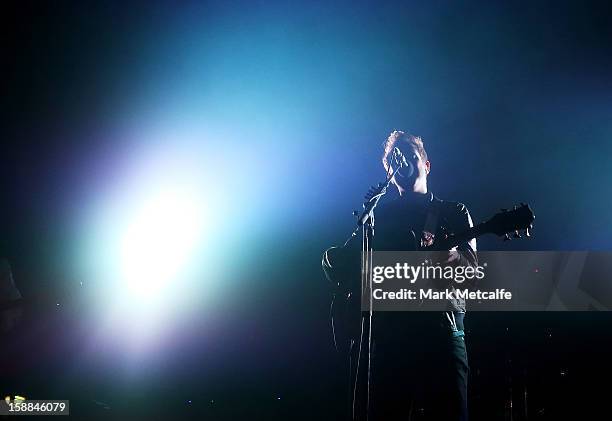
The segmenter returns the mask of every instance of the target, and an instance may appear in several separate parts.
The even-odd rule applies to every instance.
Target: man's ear
[[[426,169],[427,170],[426,173],[429,174],[431,170],[431,165],[429,160],[428,159],[425,163]]]

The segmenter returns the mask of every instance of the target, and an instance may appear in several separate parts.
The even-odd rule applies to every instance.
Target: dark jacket
[[[400,198],[378,206],[374,212],[375,224],[373,246],[374,251],[408,251],[418,249],[422,240],[431,234],[437,237],[452,233],[459,234],[473,226],[469,211],[463,203],[441,200],[430,193],[407,200]],[[342,277],[359,277],[361,243],[356,237],[346,247],[327,250],[323,257],[323,267],[328,278],[333,282],[339,282]],[[449,302],[449,312],[436,318],[452,331],[463,330],[462,322],[466,307],[464,299],[454,299]],[[460,258],[457,264],[463,266],[477,266],[476,239],[460,243],[456,248]]]

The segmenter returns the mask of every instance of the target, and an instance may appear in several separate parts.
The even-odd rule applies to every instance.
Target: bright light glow
[[[216,228],[219,222],[213,226],[207,222],[212,219],[219,220],[220,205],[218,189],[209,181],[211,165],[207,165],[206,156],[198,152],[196,148],[188,148],[178,143],[159,142],[158,147],[135,147],[121,167],[113,168],[112,178],[90,205],[91,212],[84,224],[86,242],[83,247],[82,276],[90,286],[92,301],[100,317],[122,325],[122,331],[131,326],[141,334],[152,334],[150,327],[160,328],[162,321],[170,323],[183,312],[189,312],[192,305],[199,305],[203,300],[199,293],[208,290],[204,282],[208,278],[210,253],[214,252],[204,240],[207,235],[218,235]]]
[[[92,182],[90,199],[85,203],[81,223],[81,243],[75,258],[77,276],[84,281],[83,294],[87,294],[88,312],[96,332],[92,337],[92,352],[99,348],[113,349],[138,367],[145,367],[136,362],[159,356],[165,346],[173,343],[166,338],[180,332],[195,319],[200,324],[221,305],[231,305],[220,300],[220,293],[243,267],[236,264],[242,249],[235,246],[252,240],[255,230],[250,229],[261,212],[243,213],[246,205],[254,206],[263,201],[258,190],[253,188],[261,174],[258,163],[260,150],[256,147],[236,150],[229,141],[219,147],[210,140],[224,137],[208,135],[201,130],[180,130],[173,126],[168,131],[158,128],[134,133],[127,137],[125,149],[112,160],[103,177]],[[243,183],[244,174],[249,174],[249,183]]]
[[[203,225],[204,217],[204,209],[193,192],[169,188],[161,191],[148,198],[137,208],[128,222],[119,244],[120,278],[126,293],[136,302],[156,302],[171,289],[181,287],[180,277],[186,275],[186,269],[196,248]]]

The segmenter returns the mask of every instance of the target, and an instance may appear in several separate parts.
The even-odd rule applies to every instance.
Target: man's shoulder
[[[432,204],[439,209],[442,214],[449,215],[455,215],[463,217],[469,216],[469,211],[467,207],[464,203],[456,201],[443,200],[435,196],[433,198]]]
[[[419,210],[425,213],[430,209],[435,209],[441,214],[447,216],[452,216],[454,215],[462,217],[469,216],[469,211],[467,207],[464,203],[456,201],[444,200],[429,192],[426,199],[415,207],[415,206],[409,202],[404,201],[399,198],[395,198],[387,202],[380,204],[376,209],[376,215],[392,216],[405,213],[406,212]]]

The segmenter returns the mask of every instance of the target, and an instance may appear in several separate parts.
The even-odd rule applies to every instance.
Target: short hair
[[[394,149],[398,142],[404,142],[414,146],[424,160],[428,160],[427,152],[425,151],[424,144],[421,137],[410,134],[403,131],[394,130],[390,134],[386,141],[384,143],[384,151],[382,159],[382,162],[385,168],[385,170],[389,171],[389,166],[388,157],[392,150]]]

